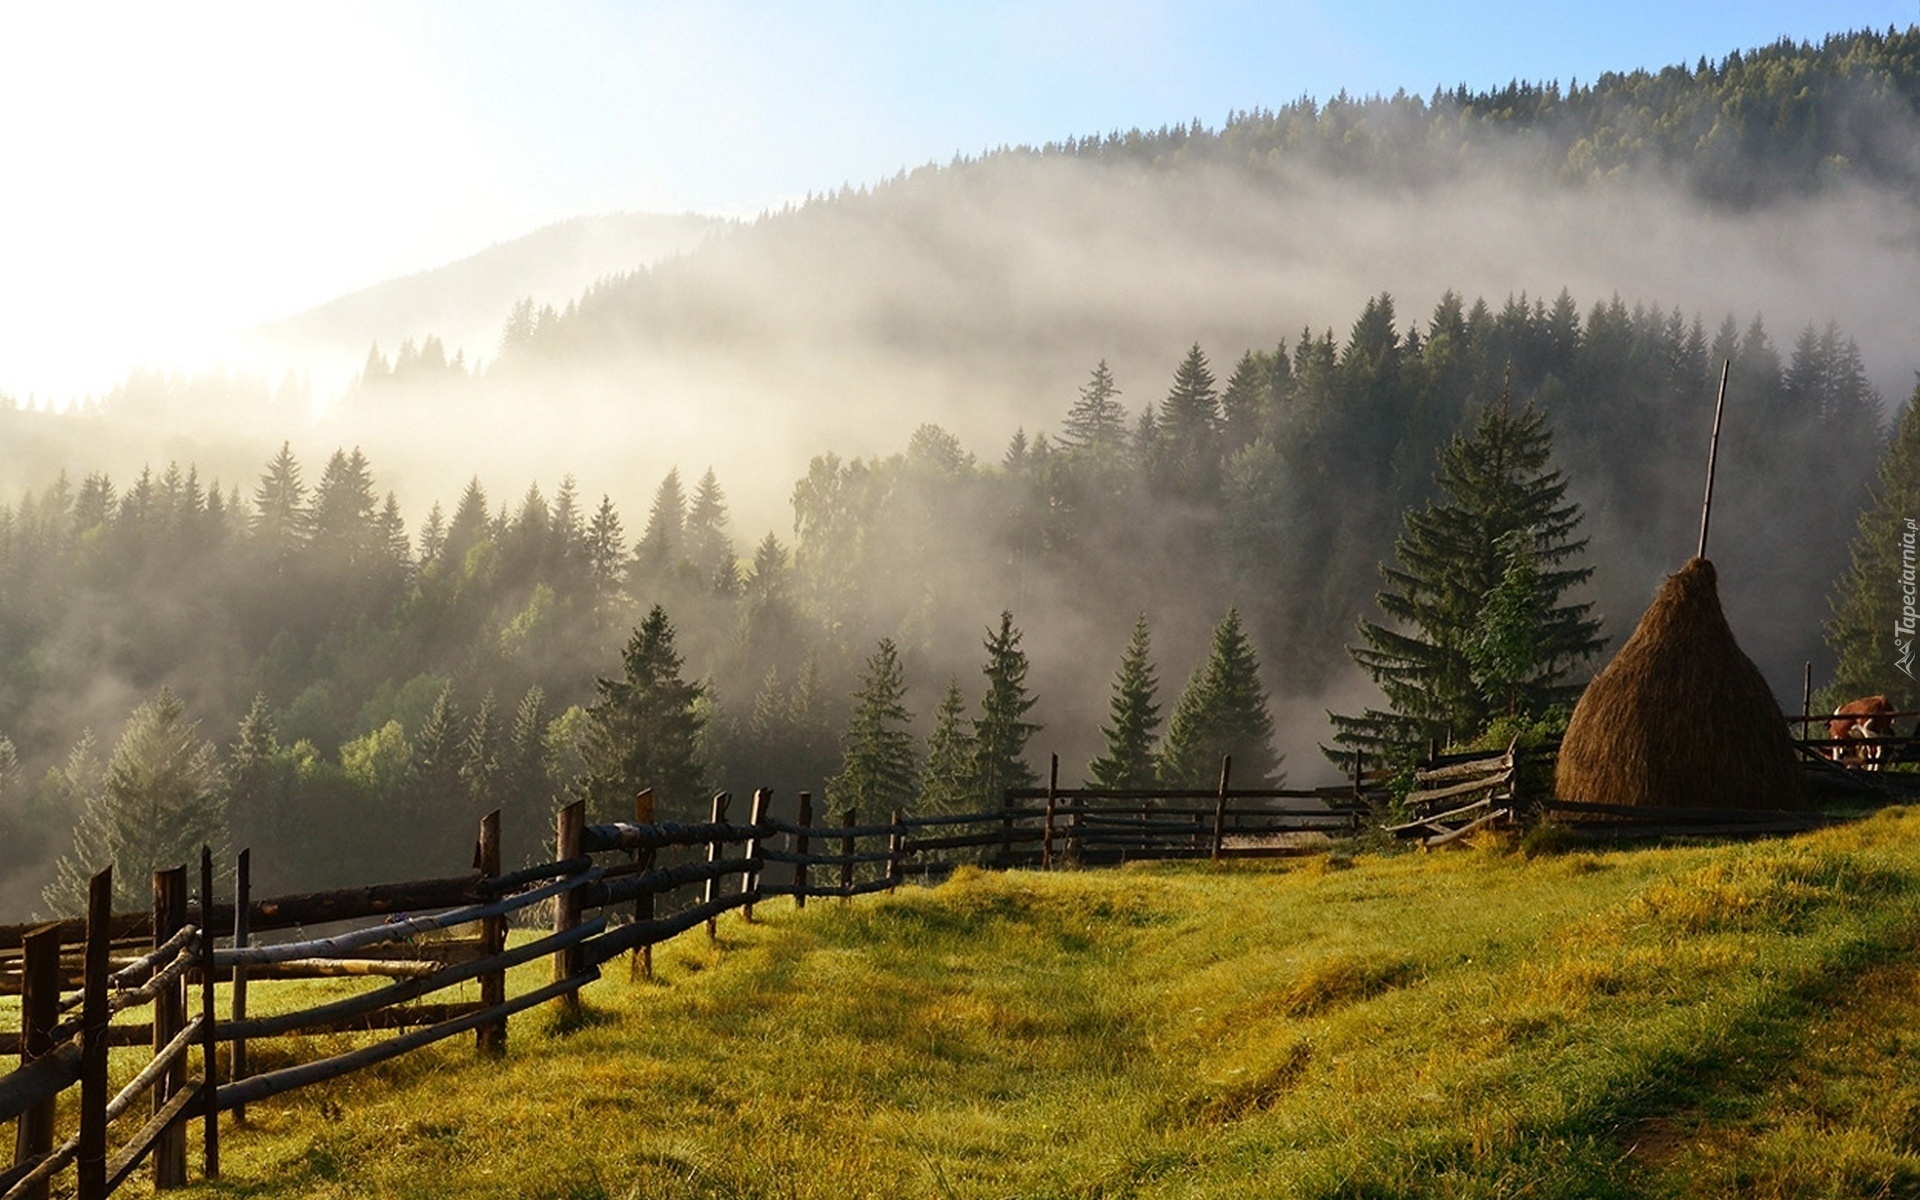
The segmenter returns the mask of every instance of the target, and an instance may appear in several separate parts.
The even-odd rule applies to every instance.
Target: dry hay
[[[1709,560],[1694,558],[1666,580],[1628,641],[1586,689],[1576,707],[1559,753],[1555,781],[1556,796],[1569,801],[1625,806],[1789,809],[1802,807],[1801,774],[1782,713],[1761,673],[1739,648],[1718,601],[1715,570]]]

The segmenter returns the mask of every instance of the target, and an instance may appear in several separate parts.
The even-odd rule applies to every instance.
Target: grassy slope
[[[1214,868],[1185,866],[1055,875],[965,873],[943,887],[797,913],[769,904],[757,926],[724,923],[718,949],[696,934],[660,951],[660,981],[630,985],[618,969],[588,992],[598,1019],[561,1036],[539,1015],[517,1021],[506,1064],[481,1065],[464,1042],[253,1110],[255,1129],[226,1139],[224,1194],[275,1196],[827,1197],[1920,1195],[1920,1083],[1906,1078],[1920,1010],[1920,813],[1897,810],[1848,829],[1755,846],[1527,857],[1495,851]]]

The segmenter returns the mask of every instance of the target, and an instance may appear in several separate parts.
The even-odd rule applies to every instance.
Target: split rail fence
[[[499,813],[481,821],[470,874],[265,899],[252,897],[250,853],[238,855],[228,897],[219,897],[212,853],[202,851],[197,892],[190,893],[186,866],[154,873],[151,910],[114,913],[111,869],[91,879],[86,918],[0,929],[0,994],[19,995],[20,1029],[0,1036],[0,1052],[19,1055],[20,1068],[0,1077],[0,1121],[17,1123],[13,1165],[0,1171],[0,1200],[38,1200],[57,1184],[84,1200],[106,1197],[147,1164],[156,1190],[186,1183],[190,1126],[199,1124],[204,1177],[218,1179],[220,1114],[243,1118],[247,1104],[368,1067],[453,1036],[472,1033],[481,1055],[503,1054],[511,1015],[551,1001],[564,1017],[579,1010],[581,989],[623,954],[635,976],[652,973],[652,947],[738,909],[751,922],[756,904],[773,896],[850,899],[970,861],[1009,866],[1294,853],[1357,828],[1380,780],[1356,772],[1352,787],[1305,790],[1232,788],[1230,759],[1212,791],[1109,792],[1059,788],[1057,758],[1045,788],[1010,791],[997,811],[953,815],[890,815],[865,824],[852,808],[823,824],[802,792],[789,819],[775,813],[770,791],[756,791],[744,822],[730,818],[731,796],[719,794],[705,823],[655,822],[651,793],[640,793],[631,822],[589,825],[578,802],[557,814],[553,862],[503,872]],[[340,1032],[391,1032],[390,1036],[316,1059],[254,1073],[248,1050],[262,1041]],[[378,985],[292,1011],[258,1011],[265,981],[365,978]],[[545,958],[551,962],[549,982],[508,997],[507,971]],[[423,1000],[473,983],[477,1000]],[[537,920],[547,927],[509,943],[508,928]],[[346,931],[307,937],[309,927],[344,925]],[[65,1121],[59,1098],[76,1090]]]

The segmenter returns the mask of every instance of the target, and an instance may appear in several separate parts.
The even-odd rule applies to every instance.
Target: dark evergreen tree
[[[1161,780],[1170,787],[1197,788],[1217,785],[1222,757],[1233,757],[1232,779],[1239,786],[1257,787],[1278,785],[1280,760],[1272,747],[1273,725],[1255,651],[1242,626],[1237,610],[1231,609],[1213,633],[1209,657],[1189,681],[1175,705],[1158,759]]]
[[[897,648],[891,638],[882,638],[868,662],[859,690],[854,694],[852,720],[842,740],[843,756],[841,772],[827,783],[827,796],[835,810],[851,806],[876,816],[906,805],[915,795],[917,772],[914,738],[909,727],[913,718],[904,705],[905,683]]]
[[[1835,673],[1821,700],[1825,708],[1859,697],[1884,693],[1899,711],[1920,708],[1920,687],[1914,680],[1920,633],[1909,610],[1920,610],[1920,502],[1920,389],[1918,385],[1894,426],[1892,439],[1880,462],[1868,506],[1860,514],[1846,573],[1835,583],[1831,618],[1825,625],[1826,643],[1836,657]]]
[[[738,580],[733,544],[725,531],[728,519],[725,500],[712,469],[708,468],[698,483],[686,516],[684,534],[686,558],[693,566],[699,578],[721,594],[731,594]]]
[[[1182,496],[1208,495],[1217,487],[1220,457],[1219,437],[1220,413],[1215,381],[1201,347],[1196,342],[1176,371],[1173,386],[1158,412],[1151,467],[1156,483],[1164,490]]]
[[[226,813],[236,848],[258,847],[263,853],[285,846],[283,835],[283,808],[288,798],[285,765],[281,758],[272,710],[264,694],[257,694],[238,728],[237,736],[229,751],[225,775],[227,787]]]
[[[1157,673],[1150,659],[1150,631],[1144,614],[1136,621],[1110,695],[1110,724],[1102,727],[1107,751],[1088,765],[1089,786],[1111,789],[1147,789],[1160,785],[1155,749],[1160,723]]]
[[[460,772],[468,790],[473,811],[483,814],[505,806],[507,798],[503,786],[502,735],[494,694],[490,691],[485,694],[469,725],[461,750]]]
[[[1025,719],[1035,701],[1026,689],[1027,655],[1020,648],[1021,633],[1013,626],[1011,612],[1003,610],[997,630],[990,630],[984,645],[988,657],[982,669],[988,685],[982,701],[980,714],[973,722],[974,763],[973,780],[975,802],[982,805],[999,804],[1008,788],[1034,786],[1038,778],[1024,758],[1027,741],[1042,727]]]
[[[306,508],[306,489],[301,479],[301,470],[287,442],[265,469],[255,491],[251,530],[255,542],[275,565],[285,566],[305,546],[309,531],[309,515]]]
[[[217,749],[198,735],[197,723],[188,720],[180,700],[164,688],[155,698],[135,709],[102,775],[86,794],[71,850],[56,863],[56,878],[42,897],[56,912],[71,913],[83,909],[90,875],[108,865],[114,866],[116,907],[141,908],[151,901],[149,882],[153,871],[197,859],[204,844],[225,852],[224,788]],[[75,777],[82,786],[91,781]]]
[[[635,548],[633,566],[637,578],[654,585],[663,582],[685,557],[685,539],[687,507],[678,469],[669,470],[656,490],[645,529]]]
[[[466,756],[461,716],[454,702],[452,685],[441,688],[423,725],[413,736],[400,798],[396,835],[390,850],[399,852],[398,867],[419,869],[450,861],[471,837],[470,819],[479,816],[470,798],[472,791],[463,772]]]
[[[935,725],[928,742],[926,765],[921,776],[920,810],[930,813],[958,813],[978,809],[979,790],[974,783],[975,765],[974,741],[966,721],[967,704],[958,682],[951,680],[935,713]]]
[[[655,604],[630,637],[622,653],[622,676],[595,680],[596,701],[586,710],[587,724],[579,750],[587,772],[577,787],[594,819],[624,819],[631,811],[632,797],[642,788],[653,787],[657,811],[663,819],[691,819],[699,817],[706,787],[705,768],[698,755],[703,720],[696,705],[702,690],[681,678],[682,661],[674,646],[674,630],[663,609]]]
[[[1405,514],[1405,530],[1395,544],[1397,564],[1381,568],[1388,586],[1376,599],[1396,628],[1364,619],[1358,627],[1364,643],[1349,652],[1385,693],[1390,708],[1334,718],[1338,745],[1399,761],[1419,751],[1430,737],[1472,736],[1495,714],[1497,703],[1477,684],[1469,647],[1482,628],[1482,608],[1508,571],[1501,539],[1519,534],[1533,567],[1540,622],[1532,632],[1534,673],[1507,685],[1518,689],[1522,711],[1536,716],[1577,696],[1579,687],[1566,681],[1605,644],[1589,604],[1562,604],[1563,594],[1588,580],[1592,568],[1571,566],[1587,544],[1574,536],[1581,520],[1579,505],[1565,501],[1566,480],[1551,464],[1551,439],[1542,414],[1529,404],[1515,414],[1504,400],[1482,411],[1471,434],[1457,435],[1442,449],[1437,479],[1441,500]]]
[[[1124,406],[1115,398],[1121,395],[1106,361],[1102,358],[1093,370],[1088,382],[1080,388],[1078,398],[1067,414],[1060,432],[1060,443],[1068,449],[1082,451],[1105,449],[1116,450],[1124,445],[1128,433]]]
[[[504,842],[510,854],[525,861],[534,858],[551,839],[556,792],[554,755],[548,741],[549,724],[545,709],[545,692],[536,685],[528,690],[516,710],[500,753],[498,782]]]

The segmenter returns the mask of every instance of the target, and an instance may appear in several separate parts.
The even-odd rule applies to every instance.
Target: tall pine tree
[[[1150,631],[1144,614],[1136,622],[1110,695],[1110,724],[1101,729],[1106,739],[1107,751],[1088,765],[1089,785],[1109,789],[1147,789],[1159,786],[1159,771],[1154,749],[1160,723],[1160,707],[1157,701],[1158,679],[1150,658]]]
[[[1578,505],[1565,500],[1566,480],[1551,464],[1552,446],[1543,415],[1530,405],[1513,413],[1504,394],[1499,404],[1483,409],[1472,432],[1452,437],[1439,454],[1439,501],[1409,512],[1395,547],[1397,563],[1381,569],[1388,585],[1376,598],[1392,625],[1362,619],[1358,627],[1364,644],[1348,651],[1385,694],[1388,708],[1333,718],[1339,747],[1328,755],[1344,763],[1354,748],[1387,760],[1405,760],[1433,737],[1471,737],[1508,706],[1536,715],[1576,699],[1580,686],[1567,680],[1604,645],[1599,620],[1590,615],[1592,605],[1561,603],[1564,593],[1589,579],[1591,567],[1573,566],[1587,542],[1574,536],[1582,518]],[[1507,574],[1512,555],[1502,550],[1503,540],[1518,536],[1532,568],[1537,623],[1519,636],[1531,641],[1533,669],[1527,677],[1501,681],[1501,695],[1490,696],[1476,674],[1471,647],[1485,635],[1484,608]]]
[[[653,788],[660,817],[686,820],[700,816],[707,772],[698,752],[703,721],[697,703],[702,693],[700,687],[681,678],[682,661],[674,646],[674,630],[663,609],[655,604],[630,637],[622,653],[622,676],[595,680],[596,700],[586,711],[587,725],[580,751],[587,772],[577,787],[594,819],[625,819],[631,812],[632,797],[642,788]]]
[[[1826,642],[1837,658],[1833,680],[1822,697],[1827,708],[1860,696],[1885,694],[1899,711],[1920,707],[1920,686],[1915,683],[1916,658],[1920,658],[1920,632],[1903,611],[1909,604],[1920,610],[1920,513],[1920,385],[1900,415],[1878,469],[1870,503],[1860,515],[1846,573],[1837,581],[1832,602],[1833,617],[1825,625]]]
[[[854,806],[870,814],[880,814],[902,806],[912,799],[918,781],[914,738],[909,728],[912,718],[904,704],[905,683],[897,648],[891,638],[882,638],[868,662],[859,690],[855,693],[852,720],[842,740],[843,763],[841,772],[827,783],[828,798],[835,809]]]
[[[1223,756],[1233,758],[1233,779],[1241,786],[1272,786],[1278,784],[1280,759],[1272,749],[1273,725],[1265,690],[1260,681],[1258,660],[1235,609],[1231,609],[1214,631],[1208,658],[1190,680],[1175,705],[1159,757],[1161,777],[1168,786],[1194,788],[1216,785]]]
[[[987,691],[982,700],[980,715],[974,720],[974,791],[977,802],[990,805],[999,803],[1008,788],[1033,786],[1038,778],[1024,759],[1026,743],[1042,727],[1025,719],[1035,701],[1024,686],[1029,660],[1019,645],[1022,634],[1013,626],[1011,612],[1003,610],[997,630],[991,630],[984,644],[988,656],[983,671],[987,679]]]

